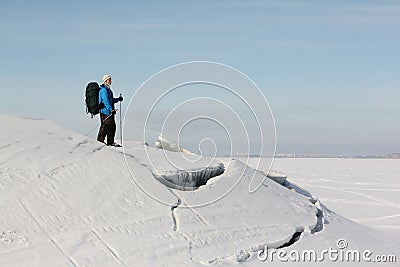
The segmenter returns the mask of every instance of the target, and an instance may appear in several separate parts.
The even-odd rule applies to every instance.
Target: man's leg
[[[107,117],[108,116],[100,113],[100,120],[101,124],[97,138],[97,139],[99,142],[103,142],[103,144],[106,136],[106,126],[105,122],[107,121],[104,121]]]
[[[114,140],[116,129],[116,127],[114,115],[113,115],[108,119],[107,124],[107,144],[110,145],[114,144]]]

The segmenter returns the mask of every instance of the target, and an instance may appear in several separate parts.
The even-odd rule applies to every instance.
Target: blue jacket
[[[103,103],[103,107],[104,108],[100,109],[100,113],[107,115],[110,115],[112,110],[114,109],[114,103],[116,103],[119,101],[118,98],[115,98],[114,99],[112,90],[104,84],[102,84],[101,86],[100,84],[99,99],[99,103]]]

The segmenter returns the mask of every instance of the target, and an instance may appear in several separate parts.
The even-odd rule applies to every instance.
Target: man
[[[107,142],[106,144],[110,146],[120,147],[122,146],[114,142],[114,140],[116,129],[115,117],[116,111],[113,105],[119,101],[123,101],[123,97],[115,98],[113,97],[113,93],[110,87],[112,82],[112,79],[110,75],[107,74],[103,76],[103,83],[100,87],[99,96],[99,103],[103,104],[100,110],[100,116],[101,124],[98,135],[97,140],[100,142],[104,143],[105,137],[107,137]]]

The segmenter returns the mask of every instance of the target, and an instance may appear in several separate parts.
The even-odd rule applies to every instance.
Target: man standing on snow
[[[107,145],[112,146],[120,147],[122,146],[114,142],[114,140],[116,129],[115,117],[116,111],[113,105],[119,101],[123,101],[123,97],[115,98],[113,97],[113,93],[110,87],[111,83],[112,83],[112,79],[110,75],[107,74],[103,76],[103,83],[100,87],[99,96],[99,103],[103,103],[103,107],[100,111],[100,116],[101,124],[98,135],[97,140],[100,142],[104,143],[105,138],[107,135]]]

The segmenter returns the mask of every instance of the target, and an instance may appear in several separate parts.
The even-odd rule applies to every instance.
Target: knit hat
[[[106,73],[103,77],[103,82],[105,82],[109,79],[111,79],[111,76],[107,74]]]

